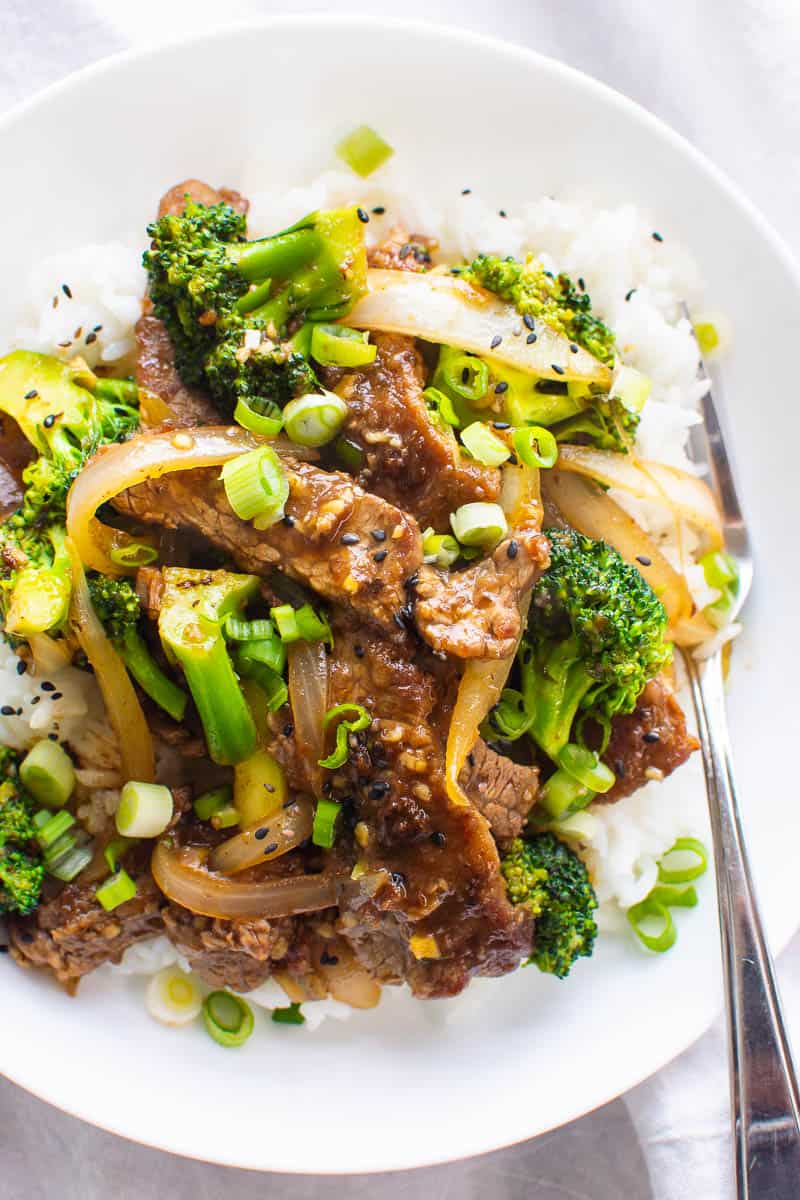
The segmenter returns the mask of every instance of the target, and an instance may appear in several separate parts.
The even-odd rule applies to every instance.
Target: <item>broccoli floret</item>
[[[44,868],[37,850],[30,849],[35,833],[32,802],[16,780],[7,779],[0,784],[0,913],[15,912],[25,916],[38,905],[44,874]],[[17,759],[13,751],[3,755],[6,762]]]
[[[500,863],[509,899],[514,904],[524,905],[534,919],[534,949],[529,961],[545,972],[565,979],[577,958],[592,956],[597,930],[593,915],[597,907],[597,900],[585,866],[578,856],[550,832],[515,839]]]
[[[617,397],[602,396],[594,398],[589,406],[573,416],[551,427],[551,431],[559,443],[588,444],[600,449],[621,453],[628,453],[636,437],[641,415],[627,409]]]
[[[156,662],[139,630],[141,611],[140,601],[129,580],[112,578],[97,574],[89,578],[89,590],[93,606],[115,648],[132,676],[147,695],[177,721],[183,720],[188,696],[164,672]]]
[[[152,243],[144,257],[155,314],[165,323],[174,346],[178,370],[187,383],[205,383],[219,404],[230,412],[241,398],[257,412],[265,412],[316,386],[316,378],[305,357],[295,354],[288,333],[306,318],[322,320],[345,314],[366,288],[366,256],[362,221],[356,208],[316,212],[282,233],[253,242],[245,241],[245,219],[224,203],[209,207],[190,201],[181,215],[166,215],[147,227]]]
[[[58,630],[64,623],[68,614],[71,591],[71,566],[65,543],[66,535],[63,525],[54,524],[41,529],[27,524],[22,513],[17,513],[0,527],[0,605],[3,611],[6,632],[14,637],[25,638],[49,630]]]
[[[520,313],[542,320],[572,341],[581,345],[603,364],[613,364],[615,352],[613,332],[592,312],[591,298],[583,289],[577,288],[566,274],[553,275],[531,256],[524,261],[482,254],[462,273],[462,277],[494,293],[515,306]]]

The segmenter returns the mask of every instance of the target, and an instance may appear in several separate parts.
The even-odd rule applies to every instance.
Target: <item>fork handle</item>
[[[780,1003],[772,960],[767,946],[747,858],[733,779],[732,761],[726,721],[721,654],[717,654],[702,664],[686,656],[700,733],[713,836],[727,1019],[737,1200],[796,1200],[800,1193],[800,1093]]]

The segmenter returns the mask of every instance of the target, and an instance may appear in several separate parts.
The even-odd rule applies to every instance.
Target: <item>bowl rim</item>
[[[90,81],[115,72],[119,67],[197,45],[269,29],[338,28],[351,27],[386,33],[398,31],[438,40],[445,46],[469,45],[516,59],[519,63],[567,80],[597,95],[604,103],[629,116],[656,137],[664,140],[718,187],[769,244],[800,292],[800,263],[788,243],[739,185],[686,137],[631,97],[584,71],[554,57],[500,37],[442,22],[355,12],[311,12],[285,13],[249,17],[113,52],[60,77],[0,114],[0,137],[20,119]],[[142,1145],[183,1159],[260,1174],[308,1175],[302,1168],[267,1168],[231,1163],[223,1164],[200,1153],[178,1150],[157,1140],[143,1141],[121,1130],[118,1126],[53,1100],[36,1086],[7,1075],[0,1064],[0,1076],[63,1113],[137,1145]],[[398,1170],[411,1172],[451,1162],[467,1161],[519,1145],[552,1130],[544,1128],[533,1135],[495,1143],[463,1158],[432,1158],[409,1167],[390,1164],[359,1170],[357,1174],[377,1175]],[[645,1070],[627,1085],[631,1091],[685,1052],[711,1027],[704,1016],[699,1028],[677,1046],[671,1047],[662,1066]],[[800,925],[800,913],[797,922],[788,924],[773,941],[775,959],[784,950]],[[621,1096],[616,1086],[574,1120],[579,1120]],[[346,1168],[325,1171],[324,1176],[346,1176],[354,1173]]]

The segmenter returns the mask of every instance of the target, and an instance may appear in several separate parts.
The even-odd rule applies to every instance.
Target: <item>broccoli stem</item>
[[[528,731],[543,751],[554,761],[570,740],[571,732],[581,701],[595,682],[585,668],[577,641],[571,637],[558,644],[544,657],[536,655],[522,667],[522,691],[527,711],[535,715]]]
[[[117,650],[130,673],[144,692],[176,721],[180,722],[183,719],[188,698],[185,692],[176,685],[159,667],[142,637],[135,628],[129,628],[117,645]]]
[[[250,283],[258,283],[268,278],[285,279],[293,275],[319,254],[322,248],[321,239],[314,228],[307,228],[248,243],[232,243],[226,247],[228,255],[236,264],[242,276]]]

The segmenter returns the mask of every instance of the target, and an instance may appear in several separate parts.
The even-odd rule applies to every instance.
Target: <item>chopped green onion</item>
[[[311,336],[311,356],[322,365],[349,368],[354,368],[370,364],[375,360],[377,353],[377,346],[369,343],[369,331],[355,330],[345,326],[320,324],[314,326]]]
[[[69,854],[79,845],[78,835],[67,833],[58,838],[55,843],[43,852],[43,861],[48,871],[54,865],[61,862],[65,855]],[[82,841],[80,844],[84,845],[86,841]]]
[[[450,517],[450,523],[457,541],[467,546],[481,546],[492,547],[502,540],[508,531],[507,520],[500,504],[484,502],[473,502],[460,506]]]
[[[496,467],[507,461],[511,456],[511,451],[504,441],[493,433],[485,423],[477,421],[472,423],[462,430],[460,435],[462,443],[475,460],[485,466]]]
[[[677,931],[669,908],[662,903],[651,900],[649,897],[628,909],[627,917],[636,935],[644,946],[655,953],[664,953],[674,945],[677,937]],[[647,932],[654,921],[660,926],[657,932]]]
[[[202,820],[210,820],[213,816],[232,803],[232,786],[226,785],[208,791],[197,797],[192,806],[197,817]]]
[[[263,446],[238,456],[224,464],[221,474],[228,502],[236,515],[243,520],[257,519],[257,528],[266,528],[283,517],[284,506],[289,494],[289,484],[278,456],[270,446]]]
[[[340,435],[334,443],[333,448],[335,454],[340,463],[350,472],[356,473],[364,466],[365,454],[362,448],[355,443]]]
[[[150,565],[158,560],[158,552],[155,547],[139,542],[133,542],[126,545],[112,547],[109,552],[109,557],[115,565],[125,568],[136,569]]]
[[[277,437],[283,427],[283,416],[278,406],[270,402],[263,413],[257,412],[244,399],[240,397],[234,411],[234,421],[247,430],[256,434],[269,438]]]
[[[293,1025],[301,1025],[305,1023],[305,1017],[301,1011],[301,1007],[299,1003],[293,1003],[288,1006],[274,1009],[272,1012],[272,1020],[277,1023]]]
[[[139,839],[120,836],[111,840],[104,849],[103,855],[110,872],[115,873],[119,868],[119,861],[127,851],[139,843]]]
[[[60,808],[68,801],[74,790],[76,780],[73,763],[63,746],[56,742],[47,739],[37,742],[19,765],[19,775],[21,783],[37,802],[51,808]]]
[[[170,966],[163,969],[153,976],[148,983],[145,995],[146,1006],[150,1015],[167,1026],[182,1026],[194,1020],[201,1013],[203,1000],[202,995],[193,978],[177,966]]]
[[[371,724],[372,719],[366,708],[360,705],[346,702],[329,708],[323,717],[323,728],[327,729],[333,721],[341,718],[336,730],[336,742],[334,751],[325,758],[319,760],[319,764],[327,769],[338,769],[348,760],[348,740],[350,735],[367,729]],[[353,714],[352,718],[344,719],[347,714]]]
[[[116,816],[116,828],[122,836],[138,838],[151,838],[159,836],[167,827],[172,819],[174,806],[172,793],[169,788],[163,785],[133,781],[128,781],[122,789]]]
[[[238,617],[233,613],[228,613],[223,620],[223,632],[226,639],[231,641],[242,642],[269,639],[274,637],[274,629],[270,619],[262,618],[248,621]]]
[[[111,911],[134,897],[137,892],[136,884],[124,869],[119,869],[115,874],[111,876],[96,888],[95,895],[97,900],[106,911]]]
[[[664,886],[655,886],[648,895],[646,899],[672,907],[678,907],[695,908],[698,903],[697,891],[691,883],[687,887],[683,888]]]
[[[539,804],[555,818],[559,819],[583,808],[590,803],[594,796],[594,792],[583,784],[572,775],[562,769],[558,769],[545,783],[539,794]]]
[[[429,410],[440,418],[445,424],[455,427],[459,427],[461,423],[460,419],[456,412],[450,397],[437,388],[432,386],[426,388],[423,393],[423,397]]]
[[[46,868],[49,874],[63,882],[71,882],[92,860],[94,856],[91,848],[86,845],[73,845],[56,859],[47,863]]]
[[[253,1011],[243,999],[226,991],[219,990],[211,993],[203,1000],[202,1009],[205,1026],[211,1037],[221,1045],[227,1047],[235,1047],[244,1044],[253,1032],[254,1022]]]
[[[366,178],[393,155],[394,149],[370,127],[365,124],[356,128],[339,142],[336,148],[337,155],[360,177]]]
[[[628,411],[634,413],[641,413],[652,389],[652,384],[649,378],[629,365],[623,365],[618,368],[612,383],[611,395],[619,400]]]
[[[231,803],[221,808],[211,817],[210,822],[213,828],[217,830],[231,828],[240,824],[240,814],[235,805]]]
[[[244,643],[238,646],[234,652],[233,659],[238,674],[245,679],[250,679],[259,685],[265,696],[267,706],[270,711],[277,711],[288,701],[288,687],[281,674],[263,660],[267,651],[268,643]],[[270,652],[275,648],[270,642],[269,647]],[[258,647],[254,654],[251,647]]]
[[[312,842],[319,847],[329,849],[334,845],[336,825],[341,808],[341,803],[324,798],[317,801],[312,828]]]
[[[539,426],[527,426],[515,430],[513,436],[513,445],[519,459],[527,466],[548,469],[554,466],[558,458],[558,446],[555,438],[549,430]]]
[[[613,771],[604,763],[600,761],[597,753],[579,745],[570,743],[566,745],[558,755],[558,763],[560,767],[575,778],[585,787],[597,793],[604,793],[610,790],[616,781]]]
[[[37,828],[36,839],[43,852],[49,850],[64,833],[75,825],[75,817],[70,813],[63,810],[51,815],[43,809],[43,814],[47,819],[43,822],[36,821]]]
[[[286,604],[271,608],[270,614],[284,643],[289,643],[299,640],[316,641],[321,640],[333,645],[332,633],[328,621],[317,615],[310,604],[306,604],[295,610],[291,605]]]
[[[423,554],[426,562],[433,563],[443,569],[449,568],[460,557],[460,548],[457,541],[452,536],[435,534],[432,529],[427,529],[423,535]]]
[[[447,386],[460,397],[469,401],[479,401],[486,396],[489,386],[489,367],[482,359],[464,352],[454,352],[448,348],[448,353],[440,356],[440,366],[443,379]]]
[[[337,395],[329,390],[322,393],[308,393],[289,402],[283,410],[286,434],[296,444],[307,447],[319,447],[331,441],[338,433],[347,417],[347,404]]]
[[[560,820],[551,823],[546,827],[558,836],[578,841],[589,846],[593,845],[602,827],[602,823],[597,816],[587,811],[579,811]]]
[[[277,674],[282,674],[286,663],[286,650],[284,642],[274,633],[272,637],[250,640],[239,643],[236,648],[235,655],[249,663],[260,663],[268,667]]]
[[[658,878],[661,883],[670,884],[686,883],[703,875],[707,869],[708,861],[708,853],[703,843],[696,838],[688,837],[682,837],[677,840],[670,850],[665,853],[659,861],[658,868]],[[670,867],[669,860],[671,855],[692,854],[696,860],[688,865],[681,867]]]
[[[705,580],[709,586],[723,591],[738,583],[738,572],[735,559],[729,553],[722,551],[716,551],[705,555],[699,560],[699,564],[703,569]]]

